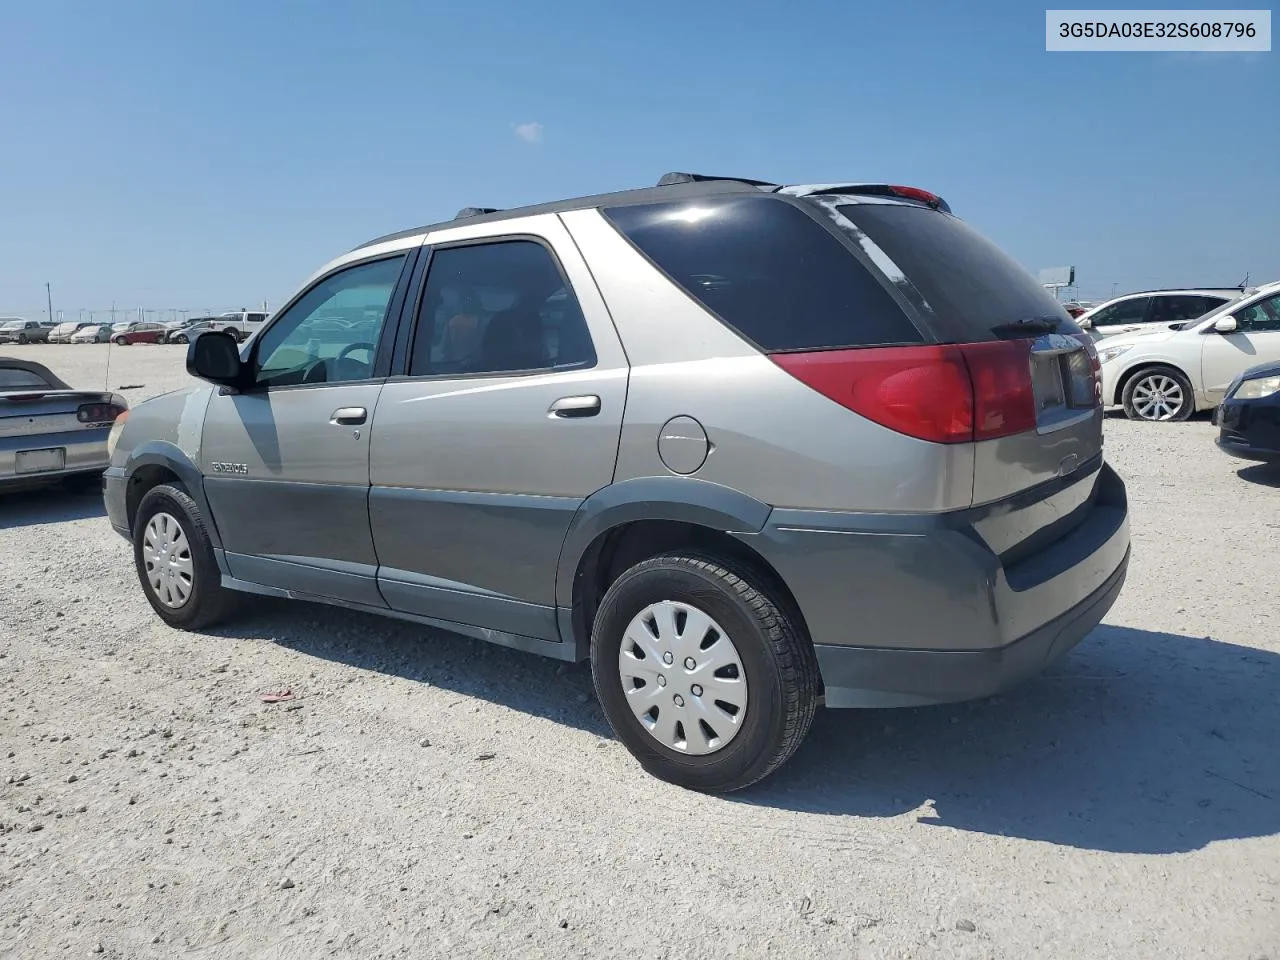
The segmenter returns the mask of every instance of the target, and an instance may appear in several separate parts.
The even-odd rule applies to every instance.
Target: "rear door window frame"
[[[424,243],[409,286],[411,295],[406,296],[402,309],[388,379],[420,381],[429,380],[510,378],[565,373],[594,369],[601,363],[594,334],[577,290],[568,275],[554,245],[548,238],[529,231],[490,234],[430,244]],[[574,295],[591,352],[590,360],[573,364],[557,365],[512,371],[499,371],[423,373],[410,373],[414,345],[419,334],[419,317],[432,266],[438,252],[463,247],[490,246],[501,242],[533,241],[548,254],[566,289]]]

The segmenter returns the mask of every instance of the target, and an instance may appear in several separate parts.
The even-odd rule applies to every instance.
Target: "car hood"
[[[1252,379],[1261,377],[1280,376],[1280,362],[1268,362],[1249,368],[1242,373],[1237,379],[1241,381],[1248,379]]]
[[[1149,344],[1171,340],[1183,331],[1175,331],[1167,329],[1158,329],[1160,330],[1128,333],[1105,338],[1096,342],[1096,347],[1100,351],[1117,347],[1125,347],[1140,344]]]

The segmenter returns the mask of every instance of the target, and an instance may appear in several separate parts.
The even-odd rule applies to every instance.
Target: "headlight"
[[[1232,395],[1232,399],[1262,399],[1273,395],[1280,391],[1280,376],[1268,376],[1244,380]]]
[[[1107,363],[1112,361],[1132,349],[1132,345],[1104,347],[1098,351],[1100,363]]]
[[[109,431],[106,443],[108,456],[109,458],[113,457],[116,448],[120,438],[126,421],[129,415],[129,410],[120,413],[114,421]]]

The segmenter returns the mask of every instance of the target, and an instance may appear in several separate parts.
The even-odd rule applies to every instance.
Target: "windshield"
[[[12,321],[4,324],[0,329],[9,330],[13,330],[22,329],[24,326],[24,321]]]

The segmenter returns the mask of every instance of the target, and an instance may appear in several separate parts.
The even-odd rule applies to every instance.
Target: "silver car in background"
[[[228,616],[243,593],[306,599],[437,626],[552,658],[591,662],[597,696],[619,740],[656,776],[701,791],[739,790],[776,770],[802,742],[818,707],[907,707],[986,696],[1037,672],[1085,637],[1113,605],[1127,573],[1129,537],[1124,483],[1103,460],[1101,395],[1094,344],[1034,279],[927,190],[865,182],[795,186],[671,173],[655,187],[506,211],[466,208],[454,220],[379,238],[324,266],[242,349],[228,333],[206,333],[188,346],[187,370],[207,384],[140,403],[114,431],[104,499],[114,529],[132,541],[139,586],[164,622],[196,631]]]
[[[125,398],[108,390],[72,389],[42,364],[0,356],[0,490],[59,482],[96,488],[108,461],[107,440],[111,425],[129,408]]]

